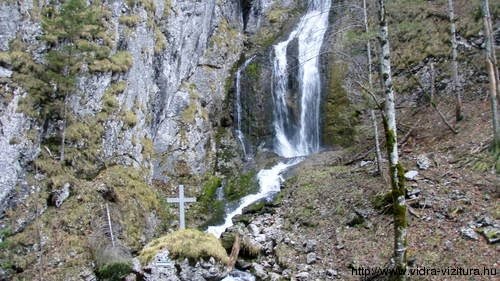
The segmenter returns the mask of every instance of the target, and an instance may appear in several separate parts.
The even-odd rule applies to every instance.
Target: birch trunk
[[[379,141],[377,122],[375,114],[372,109],[370,112],[374,130],[375,144],[376,152],[377,164],[378,172],[386,182],[386,178],[382,168],[382,159]],[[367,52],[368,76],[369,88],[372,92],[373,89],[372,72],[372,62],[371,47],[371,43],[369,39],[368,39],[366,44]],[[367,33],[369,32],[368,19],[367,13],[366,0],[363,0],[363,10],[364,20],[365,32]]]
[[[453,0],[448,0],[448,5],[450,25],[451,36],[452,54],[452,74],[453,76],[452,91],[455,92],[456,98],[456,102],[455,117],[457,122],[461,121],[463,118],[462,105],[462,101],[461,94],[459,90],[458,70],[457,53],[456,28],[455,22],[456,20],[454,15]]]
[[[390,50],[389,39],[384,0],[379,0],[379,10],[380,32],[379,38],[381,47],[381,63],[382,84],[385,96],[385,110],[384,123],[386,138],[386,143],[389,160],[389,167],[393,201],[394,221],[394,232],[395,236],[394,243],[394,252],[393,257],[396,270],[400,273],[395,280],[405,280],[406,260],[407,234],[407,207],[405,199],[404,170],[402,166],[399,162],[398,153],[395,103],[391,72]]]
[[[500,88],[499,83],[500,81],[498,72],[497,61],[495,53],[494,40],[492,32],[492,26],[488,0],[483,0],[482,6],[484,18],[484,25],[486,41],[486,62],[490,83],[490,98],[492,113],[492,123],[494,136],[493,141],[492,149],[494,154],[497,155],[500,153],[500,125],[498,109],[498,97],[500,94]]]

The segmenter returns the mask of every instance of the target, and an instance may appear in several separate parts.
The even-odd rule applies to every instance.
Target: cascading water
[[[273,80],[274,122],[275,137],[274,152],[285,158],[291,158],[277,164],[270,169],[263,169],[257,175],[260,187],[259,193],[246,196],[242,198],[238,207],[228,213],[222,225],[209,227],[207,231],[219,237],[226,229],[232,225],[232,219],[235,215],[240,214],[244,208],[261,199],[266,198],[280,190],[280,186],[283,180],[282,175],[289,168],[301,162],[303,157],[318,151],[320,146],[319,120],[320,114],[321,84],[319,70],[319,58],[321,48],[328,25],[328,17],[331,4],[331,0],[310,0],[308,10],[286,40],[274,45]],[[298,105],[301,117],[294,121],[289,104],[288,76],[291,71],[297,71],[300,88],[300,101]],[[287,60],[287,53],[288,45],[295,39],[297,40],[298,48],[298,57],[299,65],[290,67]],[[224,279],[225,281],[242,280],[254,280],[251,275],[237,271],[237,276],[231,275]],[[237,106],[241,111],[239,87],[237,88]],[[237,131],[241,132],[241,120],[239,120]],[[239,80],[240,69],[236,75]],[[246,68],[247,61],[242,68]]]
[[[236,79],[235,83],[236,87],[236,117],[235,115],[236,123],[236,130],[235,130],[237,137],[240,141],[243,152],[244,158],[248,160],[247,146],[244,134],[242,131],[241,118],[242,114],[241,95],[241,74],[246,68],[254,58],[254,56],[246,60],[242,66],[237,70],[236,75]]]
[[[328,14],[331,4],[331,0],[310,0],[307,14],[303,16],[296,29],[289,35],[288,39],[274,46],[274,64],[273,79],[274,83],[273,94],[275,106],[275,114],[274,127],[276,134],[274,149],[276,153],[287,158],[308,155],[318,151],[320,146],[320,135],[319,130],[320,114],[321,85],[318,62],[321,48],[328,23]],[[298,71],[298,78],[300,85],[300,117],[298,124],[293,124],[289,104],[288,78],[291,71]],[[294,38],[298,40],[298,57],[299,65],[289,67],[287,59],[287,48]]]

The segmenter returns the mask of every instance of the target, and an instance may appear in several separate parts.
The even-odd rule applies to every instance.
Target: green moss
[[[318,224],[318,219],[319,213],[317,209],[312,205],[307,205],[303,207],[300,207],[292,213],[288,219],[293,224],[297,223],[304,226],[309,227],[316,227]]]
[[[327,145],[338,145],[346,147],[353,144],[357,134],[357,126],[359,122],[359,112],[349,100],[347,91],[343,88],[343,83],[346,78],[347,66],[342,63],[332,63],[328,72],[329,79],[328,82],[328,91],[323,104],[324,119],[323,120],[323,133],[322,135],[323,143]]]
[[[256,175],[255,171],[251,171],[229,179],[224,187],[224,193],[226,198],[230,201],[234,201],[238,200],[246,195],[250,194],[258,190],[258,184],[256,179]]]
[[[153,212],[166,223],[169,217],[165,202],[161,198],[145,181],[145,177],[142,172],[131,167],[120,166],[116,165],[109,168],[98,176],[108,187],[112,187],[116,193],[117,203],[120,207],[123,213],[120,219],[120,224],[123,227],[126,234],[125,240],[130,247],[137,249],[141,248],[141,243],[143,232],[146,227],[146,216]]]
[[[182,259],[187,258],[191,260],[196,261],[202,258],[206,259],[212,257],[224,263],[228,263],[228,257],[226,252],[217,238],[211,234],[204,233],[198,230],[188,229],[184,229],[173,232],[167,235],[154,240],[145,246],[141,252],[139,258],[142,264],[147,264],[157,253],[163,249],[167,249],[172,257]]]
[[[132,268],[132,264],[130,263],[126,263],[118,262],[116,263],[106,264],[98,269],[96,272],[96,276],[101,280],[115,281],[119,281],[121,280],[133,271]]]
[[[228,52],[233,53],[237,53],[238,45],[234,43],[239,35],[239,31],[228,22],[224,17],[219,23],[219,24],[213,35],[211,37],[209,43],[210,48],[217,49],[223,48],[228,50]]]
[[[122,24],[123,24],[131,28],[135,27],[139,22],[140,21],[140,17],[136,15],[124,15],[119,18],[119,23]]]
[[[260,79],[261,69],[261,65],[257,62],[253,62],[249,64],[245,70],[245,74],[249,76],[247,77],[252,80],[256,80]]]
[[[188,212],[188,218],[194,219],[194,220],[202,222],[199,228],[203,229],[209,226],[221,223],[223,219],[224,215],[224,202],[217,200],[217,189],[221,186],[222,182],[221,178],[211,175],[203,182],[202,187],[201,195],[197,198],[197,202],[192,206]]]
[[[391,57],[393,65],[395,69],[404,69],[419,63],[428,57],[437,57],[448,58],[451,52],[450,37],[450,27],[447,12],[447,1],[435,1],[431,3],[429,1],[421,0],[414,1],[406,0],[396,0],[387,2],[388,24],[391,29],[390,33],[391,51],[392,49]],[[473,36],[477,36],[483,27],[482,19],[478,15],[481,5],[480,0],[455,0],[454,3],[456,18],[457,33],[466,38]],[[492,5],[492,12],[495,19],[500,13],[500,5]],[[430,37],[426,34],[433,34]]]
[[[371,202],[374,208],[378,210],[381,210],[387,207],[389,207],[391,210],[392,213],[392,206],[393,200],[392,191],[390,191],[384,194],[378,194],[374,197],[372,198]]]

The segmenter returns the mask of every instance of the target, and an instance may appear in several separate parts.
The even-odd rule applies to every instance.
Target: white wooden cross
[[[184,187],[183,185],[179,185],[179,197],[177,198],[167,198],[167,202],[170,203],[179,203],[179,217],[180,215],[179,228],[181,229],[185,229],[185,208],[184,203],[189,203],[196,202],[196,198],[188,197],[184,197]]]

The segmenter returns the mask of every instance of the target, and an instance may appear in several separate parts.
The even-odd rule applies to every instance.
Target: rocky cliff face
[[[125,246],[136,250],[156,233],[166,227],[162,193],[180,182],[193,182],[193,193],[200,193],[199,183],[209,175],[238,163],[238,148],[232,133],[232,95],[228,92],[232,84],[231,72],[239,62],[244,49],[250,52],[268,47],[279,35],[282,27],[295,16],[287,14],[298,6],[298,1],[286,0],[224,1],[141,0],[100,1],[98,6],[103,16],[104,33],[89,42],[107,48],[108,57],[79,65],[75,88],[59,107],[64,107],[64,117],[40,118],[43,107],[37,106],[34,93],[42,92],[41,87],[55,87],[47,84],[40,86],[41,75],[47,71],[47,54],[56,47],[47,38],[47,28],[41,24],[49,9],[60,10],[61,4],[45,1],[5,1],[0,4],[0,123],[0,182],[1,242],[9,235],[18,254],[11,252],[0,258],[11,260],[4,272],[10,272],[14,268],[28,278],[34,274],[37,261],[35,250],[48,255],[45,265],[62,274],[55,278],[65,278],[78,273],[61,270],[72,257],[63,256],[63,261],[54,261],[61,253],[53,236],[85,235],[96,231],[91,221],[103,219],[102,207],[109,202],[116,234]],[[80,248],[73,256],[83,259],[82,266],[88,267],[90,255]],[[66,161],[60,161],[61,143],[65,144]],[[67,225],[67,230],[59,229],[61,224]],[[59,228],[53,234],[51,228]]]

